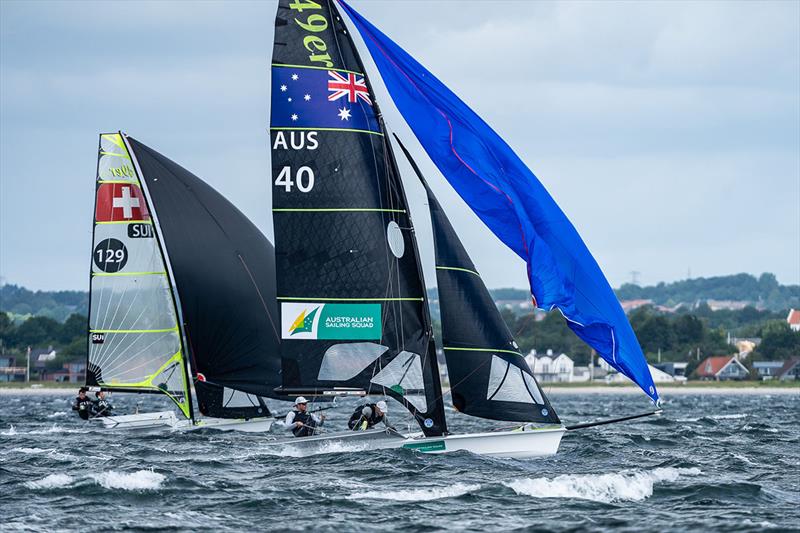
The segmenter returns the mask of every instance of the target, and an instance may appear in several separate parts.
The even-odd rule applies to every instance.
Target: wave
[[[116,489],[136,491],[151,490],[158,490],[167,477],[162,474],[149,470],[141,470],[131,473],[118,472],[113,470],[89,476],[103,487],[109,489]]]
[[[56,449],[48,449],[33,447],[34,448],[24,447],[15,447],[10,450],[11,452],[15,452],[34,455],[45,454],[49,457],[56,460],[68,460],[75,459],[75,456],[65,453],[58,452]]]
[[[51,474],[39,480],[26,482],[24,484],[27,488],[35,490],[40,489],[50,489],[67,487],[73,483],[74,478],[66,474],[62,474]]]
[[[46,415],[46,418],[58,418],[63,417],[68,415],[70,413],[67,411],[59,411]]]
[[[14,426],[11,424],[9,429],[0,433],[0,435],[6,436],[10,436],[17,435],[17,431],[16,431]]]
[[[646,471],[640,470],[607,474],[561,475],[552,479],[544,478],[522,479],[503,483],[518,494],[541,498],[576,498],[607,503],[619,501],[640,501],[652,496],[655,483],[666,482],[673,482],[683,475],[695,476],[702,473],[698,468],[680,468],[664,467]]]
[[[415,489],[396,491],[379,491],[359,492],[348,495],[345,499],[352,500],[359,500],[364,503],[368,503],[372,500],[378,499],[383,500],[406,501],[425,501],[458,497],[471,492],[477,491],[481,485],[473,484],[456,483],[450,486],[421,489]]]

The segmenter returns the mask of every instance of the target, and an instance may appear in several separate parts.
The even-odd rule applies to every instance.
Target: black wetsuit
[[[372,429],[377,424],[381,422],[385,422],[385,414],[377,415],[376,403],[374,403],[358,406],[348,421],[348,427],[352,430],[360,430],[363,423],[366,419],[367,425],[366,429]],[[364,407],[370,407],[370,415],[366,417],[363,413]]]
[[[98,398],[93,402],[92,411],[92,416],[96,417],[111,416],[112,414],[113,407],[108,400]]]
[[[84,420],[88,420],[92,412],[93,405],[93,401],[88,397],[81,398],[80,396],[75,399],[71,410],[77,411],[79,416]]]

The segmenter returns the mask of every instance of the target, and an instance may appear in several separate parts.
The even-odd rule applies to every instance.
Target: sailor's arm
[[[294,429],[294,425],[295,413],[294,411],[290,411],[286,416],[284,422],[286,429],[290,431]]]

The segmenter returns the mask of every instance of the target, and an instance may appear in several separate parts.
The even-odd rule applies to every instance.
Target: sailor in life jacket
[[[93,404],[92,400],[86,395],[87,389],[84,387],[80,387],[78,397],[74,401],[72,407],[72,411],[77,411],[79,416],[84,420],[88,420],[90,417]]]
[[[371,429],[378,423],[383,422],[386,427],[390,427],[387,418],[387,404],[384,400],[376,403],[371,403],[357,407],[348,422],[348,427],[355,431]]]
[[[287,414],[284,423],[287,429],[291,431],[295,437],[305,437],[314,435],[316,428],[323,426],[325,415],[318,416],[307,412],[307,401],[304,397],[300,396],[295,399],[294,409]]]
[[[97,391],[96,394],[96,399],[93,403],[92,408],[92,417],[100,417],[111,416],[112,414],[113,407],[110,402],[106,398],[106,393],[103,391]]]

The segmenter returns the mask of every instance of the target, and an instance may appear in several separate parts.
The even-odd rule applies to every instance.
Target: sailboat
[[[275,397],[280,363],[274,273],[274,252],[271,243],[244,215],[214,189],[182,167],[125,133],[100,134],[97,171],[90,284],[89,338],[86,385],[92,390],[162,394],[176,405],[180,414],[170,411],[95,418],[107,428],[144,430],[163,429],[190,430],[202,428],[256,432],[269,430],[273,419],[263,397]]]
[[[530,171],[488,126],[431,74],[341,0],[279,0],[272,63],[271,123],[272,195],[281,343],[281,394],[312,396],[384,396],[398,401],[418,423],[420,431],[404,435],[392,429],[322,434],[301,439],[282,439],[269,445],[289,445],[310,453],[331,449],[332,443],[354,443],[367,448],[408,448],[431,454],[462,450],[498,456],[526,457],[556,454],[564,432],[587,425],[565,427],[532,373],[451,223],[406,148],[396,139],[426,190],[434,234],[436,270],[442,320],[442,346],[450,379],[450,391],[443,392],[415,230],[391,139],[363,63],[337,5],[343,8],[362,35],[395,104],[439,170],[488,227],[527,261],[533,300],[540,308],[560,310],[573,330],[613,366],[638,383],[655,402],[658,398],[640,348],[613,292],[575,230]],[[448,394],[456,411],[475,417],[519,423],[515,430],[453,435],[448,429],[444,405]],[[545,221],[531,221],[528,211],[536,209],[550,217]],[[526,171],[519,177],[510,175],[521,166]],[[546,231],[548,223],[562,234]],[[494,175],[498,167],[509,175]],[[516,191],[513,178],[523,183]]]

